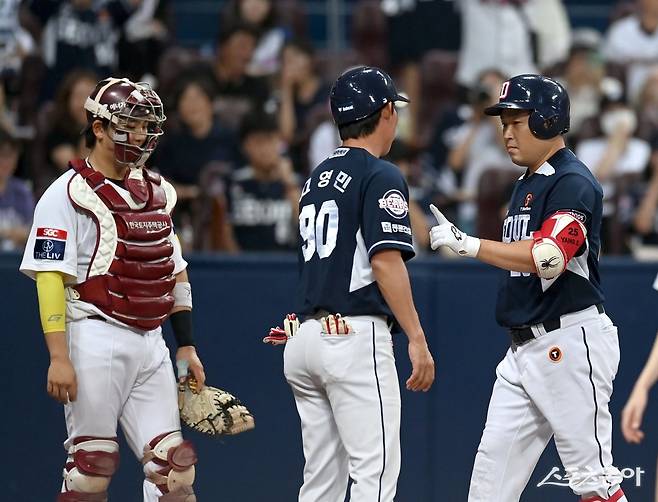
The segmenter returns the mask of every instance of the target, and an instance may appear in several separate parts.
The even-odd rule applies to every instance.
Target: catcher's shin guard
[[[159,435],[144,446],[144,454],[142,461],[147,479],[154,483],[164,495],[171,494],[170,497],[176,497],[180,491],[182,496],[187,492],[192,495],[191,487],[194,481],[197,458],[195,450],[191,442],[183,439],[180,431],[174,431]],[[166,498],[161,500],[179,501],[196,500],[184,498]]]
[[[159,498],[159,502],[196,502],[197,499],[191,486],[187,486],[176,490],[176,491],[167,493]]]
[[[118,467],[119,458],[117,438],[104,438],[88,436],[82,436],[74,439],[73,444],[69,449],[67,462],[63,472],[64,481],[63,490],[57,498],[57,502],[107,502],[107,490],[111,477]]]

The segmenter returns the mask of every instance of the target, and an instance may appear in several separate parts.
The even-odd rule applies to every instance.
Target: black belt
[[[519,346],[534,339],[535,337],[530,326],[524,326],[522,327],[516,327],[508,328],[513,345]],[[560,318],[545,321],[541,324],[546,332],[551,332],[561,328],[561,323]],[[605,313],[603,304],[597,304],[596,307],[599,314]]]

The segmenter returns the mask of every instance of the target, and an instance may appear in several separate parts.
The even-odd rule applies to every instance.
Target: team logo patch
[[[378,200],[380,210],[381,209],[385,209],[388,214],[397,219],[401,219],[407,216],[408,212],[408,204],[403,194],[398,190],[390,190],[385,193],[383,197]]]
[[[552,347],[551,347],[548,353],[549,358],[552,362],[556,363],[561,361],[562,357],[562,352],[560,348],[556,346]]]
[[[35,243],[33,253],[34,259],[40,260],[63,261],[64,257],[67,236],[67,232],[63,230],[51,228],[37,228]]]
[[[534,197],[532,193],[528,193],[525,198],[524,201],[524,206],[527,207],[532,203]]]

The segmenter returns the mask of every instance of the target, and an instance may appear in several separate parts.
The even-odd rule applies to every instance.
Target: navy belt
[[[530,326],[524,326],[522,327],[515,327],[509,328],[509,332],[513,345],[519,346],[534,339],[535,337]],[[545,321],[541,324],[547,333],[560,329],[561,325],[560,317],[559,319],[554,319]],[[600,314],[605,313],[603,304],[597,304],[596,306],[597,310]]]

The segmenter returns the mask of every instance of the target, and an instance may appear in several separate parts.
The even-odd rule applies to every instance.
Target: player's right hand
[[[51,397],[62,404],[66,404],[76,400],[77,396],[77,380],[74,368],[68,356],[59,358],[52,358],[49,366],[47,378],[47,392]]]
[[[635,387],[623,410],[621,426],[623,435],[627,442],[639,444],[644,439],[644,433],[640,428],[648,399],[648,391],[640,387]]]
[[[413,391],[428,391],[433,383],[435,376],[435,367],[433,358],[425,341],[420,342],[410,342],[408,348],[410,360],[412,364],[412,373],[406,383],[406,389]]]

